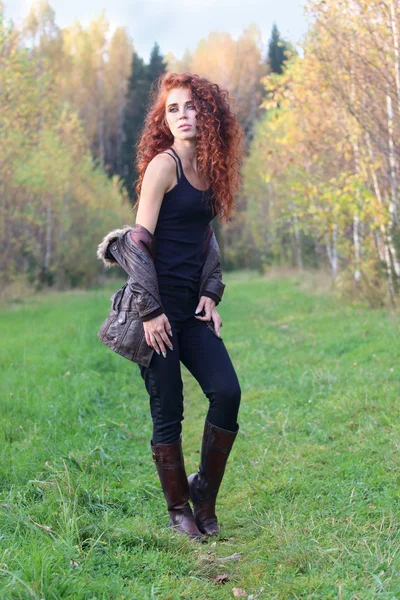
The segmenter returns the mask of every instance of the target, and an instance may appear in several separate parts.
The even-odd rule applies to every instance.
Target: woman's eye
[[[173,112],[177,110],[177,108],[175,107],[170,109],[169,108],[169,112]],[[195,109],[195,106],[193,105],[188,105],[187,108]]]

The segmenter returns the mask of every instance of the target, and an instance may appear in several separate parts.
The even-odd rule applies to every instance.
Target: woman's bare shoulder
[[[173,187],[176,183],[176,172],[175,161],[172,156],[161,152],[154,156],[148,164],[145,173],[145,178],[147,181],[158,182],[166,191]]]
[[[147,169],[150,168],[154,169],[155,168],[167,171],[175,170],[174,164],[175,166],[175,161],[173,157],[165,152],[161,152],[154,156],[148,164]]]

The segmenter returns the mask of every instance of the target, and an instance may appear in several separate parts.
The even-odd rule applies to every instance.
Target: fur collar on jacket
[[[106,235],[102,241],[98,246],[97,253],[98,258],[103,261],[104,265],[108,268],[118,265],[118,262],[112,257],[110,253],[107,253],[108,247],[111,242],[116,239],[124,236],[125,234],[133,229],[131,226],[125,225],[120,229],[116,229],[110,232]]]

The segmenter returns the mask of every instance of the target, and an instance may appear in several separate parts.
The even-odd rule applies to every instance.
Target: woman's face
[[[194,104],[192,101],[191,89],[187,88],[174,88],[168,94],[166,102],[166,111],[165,118],[171,132],[174,137],[182,140],[195,138],[197,130],[196,127],[196,112]]]

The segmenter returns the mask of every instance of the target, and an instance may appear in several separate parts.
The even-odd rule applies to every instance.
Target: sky
[[[229,33],[236,40],[246,27],[255,23],[260,29],[265,52],[273,23],[276,22],[281,35],[295,44],[301,41],[307,27],[302,0],[132,0],[89,0],[49,0],[56,14],[56,22],[61,27],[69,26],[76,18],[85,25],[104,8],[112,27],[125,26],[131,35],[136,52],[147,62],[154,42],[158,43],[162,54],[172,53],[180,59],[187,48],[193,52],[201,38],[206,38],[211,31],[219,31]],[[5,0],[6,18],[18,21],[28,13],[32,0]]]

